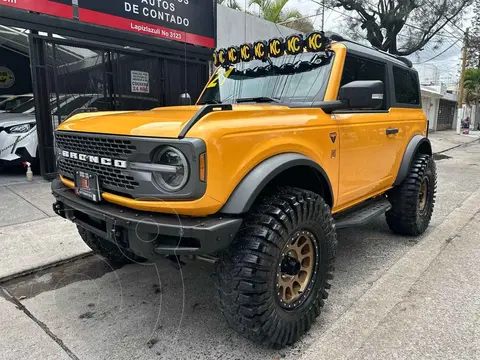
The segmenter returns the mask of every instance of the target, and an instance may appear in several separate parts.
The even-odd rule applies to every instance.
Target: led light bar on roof
[[[215,66],[227,66],[236,64],[240,62],[248,62],[254,60],[260,60],[265,61],[269,58],[277,58],[286,55],[297,55],[303,52],[321,52],[327,49],[331,42],[321,31],[316,31],[308,34],[305,37],[301,34],[297,34],[291,35],[285,38],[273,38],[267,41],[263,40],[257,41],[252,44],[246,43],[239,46],[233,46],[226,48],[219,49],[213,53],[213,61]]]

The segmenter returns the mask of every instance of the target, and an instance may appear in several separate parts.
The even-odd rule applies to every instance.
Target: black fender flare
[[[430,141],[428,138],[422,135],[415,135],[410,141],[406,149],[395,181],[393,186],[397,186],[401,184],[406,177],[414,159],[414,158],[419,151],[425,154],[432,155],[432,149]]]
[[[324,189],[324,191],[329,191],[333,203],[333,193],[331,184],[325,171],[320,165],[311,159],[299,153],[285,153],[273,156],[263,161],[254,167],[240,182],[232,193],[227,201],[221,209],[219,213],[228,214],[240,214],[248,212],[255,200],[268,183],[284,171],[297,166],[307,166],[319,171],[328,185],[328,189]]]

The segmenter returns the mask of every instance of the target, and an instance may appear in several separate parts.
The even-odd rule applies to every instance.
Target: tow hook
[[[64,208],[62,203],[57,201],[58,202],[53,203],[53,211],[58,215],[65,218],[64,212]]]

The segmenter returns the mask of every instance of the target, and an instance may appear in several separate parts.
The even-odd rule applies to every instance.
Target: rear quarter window
[[[419,83],[417,74],[415,72],[397,67],[393,66],[393,72],[395,91],[395,98],[397,104],[401,104],[413,106],[420,106],[420,102]]]

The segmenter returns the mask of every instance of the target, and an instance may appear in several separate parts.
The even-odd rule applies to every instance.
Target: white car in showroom
[[[23,162],[27,161],[31,163],[35,166],[38,159],[38,141],[36,127],[35,109],[34,98],[12,109],[0,114],[0,169],[12,166],[23,166]],[[52,119],[55,128],[58,123],[64,120],[74,111],[80,108],[94,108],[100,111],[110,110],[112,107],[112,101],[115,101],[115,109],[120,110],[147,110],[159,106],[158,100],[150,97],[124,96],[112,100],[111,98],[96,94],[88,95],[76,94],[74,95],[62,95],[58,96],[58,102],[56,96],[51,98]],[[56,106],[59,102],[60,106]]]

